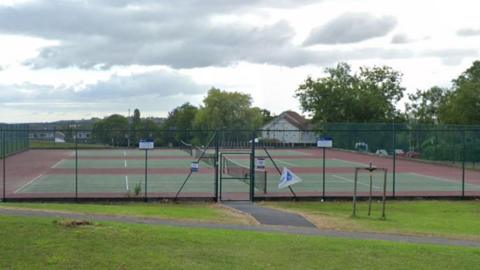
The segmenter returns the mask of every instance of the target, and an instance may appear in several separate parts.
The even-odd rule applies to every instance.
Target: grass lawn
[[[57,223],[51,218],[2,217],[0,223],[0,269],[302,269],[476,269],[480,262],[480,249],[429,245],[404,244],[379,241],[351,240],[345,239],[252,232],[205,229],[175,228],[174,227],[116,223],[110,222],[74,227],[68,227]]]
[[[285,209],[303,213],[316,223],[318,227],[343,230],[383,232],[389,232],[411,234],[434,235],[456,238],[471,239],[480,239],[480,201],[387,201],[386,212],[387,220],[380,220],[381,210],[381,203],[378,202],[373,204],[372,218],[367,216],[367,202],[360,202],[356,218],[351,218],[352,210],[352,202],[269,202],[264,204],[267,206]]]
[[[81,203],[77,204],[59,203],[1,203],[0,208],[11,208],[34,209],[91,214],[97,214],[131,216],[149,217],[190,221],[197,221],[221,223],[234,223],[245,224],[249,222],[249,219],[241,215],[211,203],[126,203],[104,204],[85,204]]]

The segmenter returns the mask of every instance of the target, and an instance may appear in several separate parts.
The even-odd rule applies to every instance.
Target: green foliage
[[[439,117],[443,123],[452,124],[480,124],[480,82],[463,82],[462,84],[458,85],[456,89],[447,95],[446,102],[439,108]]]
[[[254,129],[260,127],[263,123],[263,116],[260,108],[251,108],[252,99],[251,99],[250,95],[237,92],[229,92],[214,88],[208,90],[208,94],[203,101],[203,106],[201,106],[195,117],[194,124],[195,128],[212,130],[219,129],[238,129],[236,130]]]
[[[425,91],[418,90],[413,94],[409,94],[408,96],[410,103],[406,103],[406,113],[411,117],[414,122],[423,123],[433,124],[438,122],[438,114],[440,106],[444,103],[446,98],[448,94],[448,89],[443,88],[435,86]]]
[[[366,67],[361,67],[359,72],[352,74],[351,67],[345,63],[340,63],[334,68],[326,68],[327,76],[315,80],[310,77],[296,90],[296,96],[299,100],[302,107],[303,111],[311,113],[315,122],[379,122],[388,121],[401,114],[395,109],[395,105],[403,96],[404,89],[401,85],[402,74],[387,66],[370,68]]]
[[[135,109],[132,125],[129,125],[129,121],[126,117],[116,114],[107,117],[95,123],[92,130],[92,135],[95,143],[114,146],[127,146],[130,138],[130,146],[134,145],[142,138],[151,138],[155,136],[159,128],[157,124],[152,119],[140,119],[140,110]]]
[[[453,80],[453,84],[452,88],[448,89],[437,87],[433,87],[425,91],[418,90],[415,94],[408,95],[410,101],[406,106],[406,111],[412,119],[409,119],[413,122],[426,123],[455,124],[480,124],[480,110],[478,110],[480,103],[480,61],[475,61],[472,66],[462,73],[458,78]]]
[[[193,134],[185,131],[193,129],[193,122],[198,111],[197,107],[192,105],[189,103],[185,103],[180,106],[169,112],[168,116],[166,120],[162,126],[162,132],[163,130],[162,136],[165,141],[179,143],[180,141],[189,142],[193,139]],[[178,130],[180,132],[175,132]]]
[[[122,145],[126,145],[127,143],[128,124],[128,120],[126,117],[116,114],[114,114],[99,121],[94,124],[92,131],[92,135],[95,140],[100,143],[115,146]]]
[[[134,194],[137,198],[139,196],[142,190],[141,185],[141,183],[136,183],[134,186]]]

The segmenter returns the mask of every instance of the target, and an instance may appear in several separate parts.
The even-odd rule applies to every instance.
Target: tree
[[[272,116],[272,115],[270,111],[266,109],[260,109],[260,112],[262,116],[262,125],[266,124],[274,119],[276,117]]]
[[[396,109],[395,105],[403,96],[405,89],[401,85],[402,74],[387,66],[370,68],[366,67],[361,67],[359,73],[352,73],[351,68],[347,63],[340,63],[334,68],[326,68],[327,76],[315,80],[309,77],[299,87],[296,91],[296,96],[299,100],[303,111],[310,113],[313,117],[314,122],[379,122],[390,121],[400,115],[400,112]]]
[[[426,124],[434,124],[438,123],[439,117],[439,110],[441,106],[445,103],[447,95],[449,90],[445,88],[435,86],[425,91],[418,90],[413,94],[407,94],[410,102],[406,104],[406,112],[408,116],[412,118],[413,122],[421,123]]]
[[[132,144],[134,145],[140,138],[141,137],[139,133],[138,135],[138,130],[140,129],[141,121],[141,117],[140,110],[135,108],[133,116],[131,123],[131,126],[129,126],[129,134],[130,144]]]
[[[439,117],[442,122],[449,124],[479,124],[480,122],[480,97],[480,61],[475,61],[472,66],[460,75],[457,79],[453,80],[453,90],[447,93],[444,103],[439,108]]]
[[[189,103],[184,103],[184,104],[176,108],[169,113],[167,118],[165,122],[162,127],[163,129],[168,130],[188,130],[193,128],[193,122],[198,111],[198,108],[194,106]]]
[[[193,129],[193,123],[196,115],[199,109],[189,103],[186,103],[182,105],[169,112],[168,116],[166,120],[162,126],[162,130],[164,130],[163,137],[165,141],[174,141],[178,143],[181,141],[190,142],[193,136],[193,135],[189,130]]]
[[[128,119],[126,117],[116,114],[115,114],[101,120],[97,122],[93,125],[92,134],[95,139],[100,142],[104,144],[114,145],[119,146],[117,145],[125,146],[127,143]]]
[[[203,104],[198,111],[195,117],[194,124],[195,128],[212,130],[219,129],[226,129],[237,130],[254,129],[260,127],[263,123],[263,117],[261,109],[257,108],[251,108],[252,100],[250,95],[237,92],[228,92],[213,88],[208,91],[208,95],[203,99]]]
[[[140,124],[141,118],[140,112],[139,109],[135,109],[134,111],[132,123],[134,129]]]

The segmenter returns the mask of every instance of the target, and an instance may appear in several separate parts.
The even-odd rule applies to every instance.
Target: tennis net
[[[197,159],[198,159],[211,166],[215,166],[215,162],[216,154],[214,153],[208,153],[208,149],[206,150],[201,148],[197,146],[195,146],[192,150],[193,156]]]
[[[192,156],[192,148],[193,148],[191,144],[187,144],[186,142],[182,141],[180,141],[180,146],[179,144],[180,150],[181,150],[185,152],[191,156]]]
[[[244,183],[249,184],[250,178],[250,168],[243,165],[229,158],[224,156],[223,158],[222,167],[223,173],[224,173],[236,178]],[[254,169],[255,177],[254,185],[256,189],[262,191],[263,193],[267,193],[267,170],[260,170]]]

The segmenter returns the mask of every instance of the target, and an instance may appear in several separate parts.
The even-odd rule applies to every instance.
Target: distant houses
[[[29,134],[29,139],[32,140],[45,141],[49,141],[57,143],[65,143],[65,135],[63,132],[55,131],[31,131]]]
[[[273,143],[303,144],[312,144],[316,142],[316,133],[308,130],[312,128],[308,120],[299,114],[293,111],[285,111],[268,123],[262,127],[262,140],[266,141],[270,141]]]

